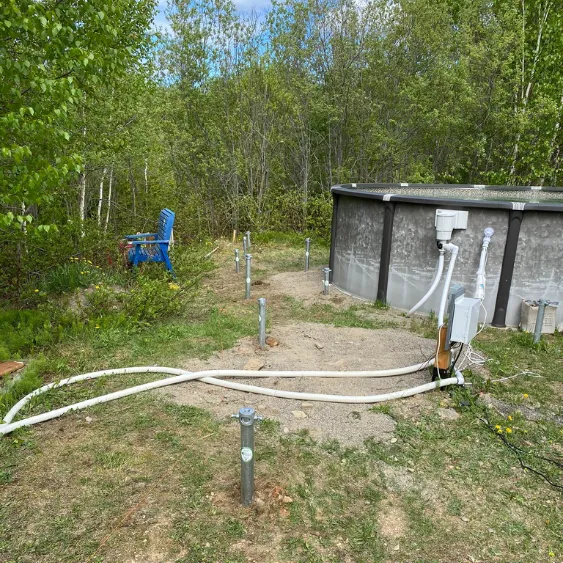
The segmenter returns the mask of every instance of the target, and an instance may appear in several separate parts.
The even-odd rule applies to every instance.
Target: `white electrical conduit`
[[[207,383],[237,390],[284,398],[317,401],[349,403],[374,403],[406,397],[454,384],[463,384],[463,376],[459,373],[456,377],[439,380],[408,389],[384,394],[368,396],[346,396],[285,391],[221,380],[209,376],[236,377],[295,377],[302,376],[325,377],[387,377],[412,373],[432,364],[431,360],[426,362],[412,366],[390,370],[347,372],[295,371],[296,372],[280,371],[267,372],[244,370],[211,370],[191,373],[180,369],[153,366],[116,369],[90,373],[70,378],[46,385],[32,392],[18,402],[9,412],[4,419],[5,424],[0,424],[0,434],[7,434],[20,427],[31,425],[58,417],[72,410],[78,410],[152,389],[197,379]],[[16,413],[34,397],[49,390],[76,382],[109,375],[128,373],[148,373],[146,372],[169,373],[177,376],[151,382],[84,401],[14,422],[12,421]]]
[[[440,254],[438,260],[438,267],[434,278],[430,288],[427,293],[423,296],[417,304],[408,311],[407,317],[419,309],[431,296],[434,292],[440,281],[443,272],[444,260],[444,251],[440,249]]]
[[[443,249],[450,251],[451,255],[445,280],[440,305],[438,316],[438,328],[444,325],[444,317],[447,300],[452,277],[455,264],[459,249],[459,247],[451,243],[447,243],[443,245]]]

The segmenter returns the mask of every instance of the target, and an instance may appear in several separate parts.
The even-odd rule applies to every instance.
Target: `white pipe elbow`
[[[447,251],[448,251],[453,255],[457,255],[459,251],[459,246],[456,245],[450,242],[442,244],[442,248]]]

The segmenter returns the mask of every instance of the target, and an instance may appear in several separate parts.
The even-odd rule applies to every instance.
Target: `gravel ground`
[[[314,323],[296,323],[272,328],[271,334],[280,344],[259,350],[255,339],[243,338],[234,348],[218,353],[207,360],[188,359],[182,367],[193,371],[207,369],[244,369],[285,370],[305,369],[352,370],[381,369],[411,365],[425,360],[433,354],[435,342],[399,329],[371,330],[359,328],[341,328]],[[387,441],[393,438],[395,423],[390,416],[370,411],[370,405],[357,404],[353,405],[291,400],[246,393],[195,382],[168,387],[161,391],[178,403],[202,407],[224,420],[243,406],[253,406],[260,415],[280,421],[280,430],[286,434],[307,428],[316,440],[336,439],[345,445],[362,446],[365,439],[372,437],[378,441]],[[246,379],[236,378],[240,382],[286,390],[333,394],[368,395],[394,391],[429,382],[428,372],[424,371],[400,377],[342,379],[338,378]]]

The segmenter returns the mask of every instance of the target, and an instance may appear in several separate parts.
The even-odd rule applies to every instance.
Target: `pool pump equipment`
[[[434,224],[439,255],[436,273],[430,288],[415,306],[409,310],[408,316],[419,309],[432,295],[441,281],[444,265],[444,256],[447,251],[451,255],[442,292],[438,314],[438,332],[436,353],[433,371],[433,380],[445,377],[452,373],[451,348],[452,343],[469,346],[471,341],[477,333],[479,314],[485,294],[486,280],[485,271],[489,245],[494,232],[493,227],[488,227],[484,230],[479,265],[477,272],[477,282],[474,298],[466,297],[464,288],[456,284],[451,286],[453,272],[459,251],[459,247],[451,242],[453,231],[460,229],[467,229],[468,219],[468,211],[436,209]],[[449,297],[448,323],[445,322],[446,305]]]
[[[436,211],[435,219],[436,237],[439,242],[448,242],[451,240],[453,229],[467,229],[468,215],[467,211],[448,210],[438,209]]]

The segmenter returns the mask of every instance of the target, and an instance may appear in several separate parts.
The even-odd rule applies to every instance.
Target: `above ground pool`
[[[408,310],[425,294],[435,277],[438,254],[435,224],[436,209],[468,211],[467,228],[454,230],[450,242],[460,247],[451,282],[463,285],[468,296],[475,295],[484,229],[491,227],[495,230],[488,248],[485,279],[486,287],[480,319],[498,327],[519,325],[522,300],[546,299],[561,302],[556,315],[556,324],[563,329],[563,188],[468,185],[400,184],[345,184],[332,187],[333,209],[330,265],[333,285],[345,292],[364,299],[382,301],[400,309]],[[443,276],[439,287],[418,311],[424,312],[437,311],[444,281]]]

